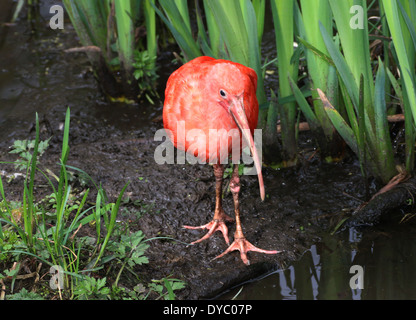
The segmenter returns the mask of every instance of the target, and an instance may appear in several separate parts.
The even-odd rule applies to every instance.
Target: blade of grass
[[[202,55],[198,45],[193,38],[191,28],[187,28],[186,17],[185,20],[178,6],[179,3],[174,1],[168,0],[159,0],[159,4],[164,9],[165,15],[157,8],[152,0],[150,3],[156,12],[169,29],[174,37],[177,43],[181,49],[185,57],[186,61],[188,61]]]
[[[320,88],[326,95],[330,103],[340,110],[343,105],[339,103],[339,89],[338,76],[332,59],[329,55],[326,45],[321,33],[321,25],[327,30],[332,30],[332,14],[330,5],[327,0],[302,0],[300,2],[302,13],[298,5],[296,6],[295,19],[299,32],[298,40],[305,49],[308,74],[313,88]],[[339,142],[339,137],[320,100],[316,91],[314,89],[313,94],[313,112],[315,113],[319,126],[315,126],[317,131],[314,134],[320,150],[321,155],[326,161],[330,162],[339,160],[343,153],[343,146]],[[342,114],[346,111],[338,110]]]
[[[315,47],[299,36],[298,35],[297,39],[299,42],[312,52],[321,59],[325,61],[330,65],[335,65],[331,57],[328,55],[324,53]]]
[[[397,96],[400,105],[403,106],[404,102],[403,101],[403,95],[402,88],[400,84],[396,78],[394,76],[391,71],[387,68],[386,67],[386,72],[388,76],[390,82]]]
[[[56,252],[59,252],[61,249],[62,242],[64,234],[65,222],[64,216],[66,210],[71,188],[69,185],[64,194],[64,199],[63,197],[62,202],[59,207],[59,211],[56,212],[56,223],[55,227],[54,240]]]
[[[406,170],[410,173],[414,171],[415,161],[415,148],[414,148],[416,136],[416,131],[412,111],[406,90],[404,86],[404,97],[403,102],[405,118],[405,130],[406,152]]]
[[[358,154],[358,148],[354,132],[352,129],[344,119],[339,113],[331,104],[327,98],[323,91],[318,88],[317,89],[319,96],[323,103],[325,110],[328,114],[328,115],[337,131],[338,131],[345,141],[353,151],[354,153]]]
[[[409,55],[406,48],[407,48],[405,35],[404,35],[401,23],[401,17],[399,14],[399,9],[396,1],[392,1],[382,0],[385,11],[386,17],[397,56],[399,64],[401,71],[401,75],[408,96],[409,102],[413,116],[414,121],[416,121],[416,94],[414,81],[412,78],[413,73],[410,71],[413,70],[414,72],[414,64],[412,65],[409,59]]]
[[[203,1],[203,5],[209,38],[210,49],[212,53],[212,57],[225,59],[227,56],[223,42],[221,40],[221,33],[218,25],[207,1]],[[197,0],[194,2],[199,3],[199,1]],[[203,30],[198,30],[201,31]],[[208,38],[207,41],[208,43]]]
[[[364,78],[361,74],[360,81],[359,97],[358,114],[358,118],[356,132],[357,142],[359,151],[358,156],[360,161],[360,165],[361,173],[365,179],[367,175],[365,168],[367,162],[367,158],[365,145],[366,141],[366,129],[364,103]],[[356,118],[350,113],[350,118],[351,124]],[[354,110],[351,105],[349,108],[353,114]]]
[[[110,10],[109,1],[96,0],[86,1],[64,0],[62,1],[73,25],[83,46],[92,46],[90,45],[98,46],[103,52],[103,56],[107,63],[109,63],[110,59],[107,49],[107,20]],[[98,55],[92,55],[87,52],[90,60],[95,61],[99,58]]]
[[[65,237],[62,243],[66,245],[68,239],[73,230],[75,230],[79,225],[79,221],[83,216],[86,213],[93,208],[89,208],[83,211],[81,210],[83,209],[88,197],[89,193],[89,189],[87,189],[79,205],[76,213],[69,227],[67,228]]]
[[[214,22],[215,27],[214,32],[206,32],[203,21],[203,14],[201,10],[199,2],[195,0],[196,14],[198,29],[198,41],[200,45],[201,49],[206,56],[215,57],[219,58],[220,47],[219,42],[219,32]],[[211,17],[207,12],[206,17],[208,28],[213,28],[212,24],[210,17],[212,18],[212,14]],[[205,7],[209,9],[209,7],[205,5],[205,1],[204,3]],[[222,54],[224,55],[220,58],[224,58],[226,54]],[[210,46],[211,43],[212,49]]]
[[[34,244],[33,237],[33,230],[35,215],[34,198],[33,194],[34,188],[34,183],[37,164],[37,159],[39,143],[39,122],[38,115],[36,112],[36,134],[35,143],[31,160],[29,165],[28,165],[26,177],[24,185],[23,204],[23,214],[25,235],[25,239],[30,251],[31,250],[34,250],[33,245]],[[29,183],[29,187],[27,188],[27,183]],[[27,180],[29,176],[29,182]]]
[[[151,58],[156,57],[157,53],[157,47],[156,24],[156,15],[155,11],[151,5],[149,0],[144,0],[143,3],[145,20],[146,32],[147,50]],[[156,59],[153,59],[151,63],[149,68],[154,69],[156,66]]]
[[[117,31],[118,54],[122,67],[122,69],[125,74],[126,79],[129,79],[132,75],[134,56],[134,24],[132,18],[132,9],[131,2],[127,0],[122,1],[115,1],[115,15]]]
[[[261,63],[259,33],[257,26],[263,25],[265,21],[257,20],[257,17],[262,18],[261,14],[257,15],[252,2],[248,0],[232,0],[228,1],[214,0],[205,0],[204,5],[207,10],[205,11],[210,32],[213,30],[216,42],[219,35],[220,46],[219,53],[226,52],[226,56],[222,58],[234,61],[250,67],[256,71],[258,77],[257,82],[257,89],[256,93],[259,105],[267,105],[267,99],[264,87],[263,71],[261,67]],[[264,109],[260,109],[259,114],[259,126],[267,131],[271,125],[266,123],[268,111]],[[211,42],[211,48],[215,53],[215,42]],[[261,11],[261,4],[256,8]]]
[[[240,63],[249,67],[249,48],[247,30],[245,27],[241,6],[239,1],[206,0],[221,32],[221,36],[226,45],[227,50],[231,60]]]
[[[165,278],[163,279],[164,283],[164,284],[168,292],[168,299],[166,300],[175,300],[175,295],[173,291],[172,287],[169,280]]]
[[[257,30],[258,46],[261,47],[263,34],[264,32],[264,24],[266,12],[265,13],[266,5],[266,0],[252,0],[252,4],[255,12],[257,24]]]
[[[100,243],[101,237],[101,194],[99,191],[97,194],[96,201],[95,210],[93,210],[93,215],[96,227],[97,239],[97,245]]]
[[[372,111],[366,106],[371,106],[374,92],[374,88],[369,45],[367,17],[367,10],[366,1],[362,0],[345,0],[341,1],[333,0],[329,0],[337,27],[346,63],[347,63],[353,75],[356,87],[358,89],[361,73],[364,77],[365,92],[365,101],[366,109],[371,119],[372,117],[370,113]],[[359,5],[362,9],[363,28],[353,29],[350,24],[351,17],[350,8],[355,5]],[[347,87],[350,84],[345,83]]]
[[[292,89],[289,82],[289,75],[296,83],[298,74],[298,62],[291,64],[291,59],[294,52],[293,44],[294,38],[294,6],[295,2],[291,0],[272,0],[271,5],[276,38],[276,48],[278,61],[277,64],[279,75],[279,89],[278,93],[279,98],[285,97],[292,94]],[[282,154],[283,159],[287,166],[291,166],[297,162],[297,148],[296,131],[295,127],[297,110],[295,103],[290,103],[283,105],[279,105],[279,110],[281,126]]]
[[[257,81],[257,91],[256,93],[259,104],[265,103],[267,100],[264,89],[263,79],[261,69],[262,71],[261,62],[261,52],[259,42],[259,37],[257,28],[252,27],[264,24],[264,20],[261,21],[256,19],[256,13],[250,0],[243,0],[241,6],[244,19],[245,26],[247,33],[248,50],[249,58],[248,66],[255,70],[258,76]]]
[[[329,56],[319,28],[321,23],[327,29],[332,28],[331,9],[328,0],[301,0],[302,16],[297,19],[300,31],[300,35],[308,42],[308,49],[312,46],[317,50],[313,52],[306,50],[308,72],[313,84],[314,88],[319,88],[324,91],[333,105],[338,105],[338,101],[333,101],[336,97],[335,93],[338,87],[337,77],[329,73],[331,64],[329,60],[325,59],[320,59],[315,52],[321,52],[325,57]],[[315,93],[314,102],[314,110],[322,128],[329,140],[331,139],[334,131],[331,123],[326,113],[323,108],[321,101]],[[329,86],[331,89],[331,94],[327,91]]]
[[[6,208],[7,213],[11,216],[11,212],[10,208],[6,199],[5,193],[1,176],[0,174],[0,194],[2,197],[2,201],[4,204],[4,205]],[[1,210],[0,213],[3,218],[4,218],[3,212]]]
[[[379,64],[375,82],[375,96],[374,100],[375,128],[376,137],[378,152],[381,156],[382,161],[378,162],[380,171],[384,171],[391,172],[390,175],[393,176],[396,172],[394,164],[393,153],[389,132],[389,128],[387,120],[387,116],[385,98],[385,76],[384,65],[379,57]]]
[[[416,5],[415,1],[405,1],[402,5],[402,1],[397,1],[401,12],[401,16],[406,24],[402,23],[402,30],[404,38],[407,53],[408,53],[409,64],[414,67],[416,56],[415,58],[416,42],[416,32],[415,28],[416,24]],[[408,17],[410,13],[411,17]]]
[[[415,152],[414,145],[416,137],[415,132],[414,122],[411,107],[409,101],[406,94],[406,88],[401,86],[398,80],[396,80],[394,76],[390,70],[386,67],[386,73],[399,101],[399,103],[402,107],[402,111],[405,117],[405,157],[406,171],[410,173],[414,171],[414,164]]]
[[[63,138],[62,146],[62,150],[60,162],[61,166],[59,179],[57,193],[56,193],[57,212],[60,212],[62,210],[61,206],[62,206],[65,189],[66,191],[68,187],[68,178],[65,167],[69,153],[69,140],[70,118],[70,108],[67,108],[65,119]]]
[[[290,76],[288,78],[294,95],[298,104],[305,116],[309,125],[312,130],[312,131],[317,130],[320,126],[319,122],[315,114],[304,96],[296,84]]]
[[[358,106],[358,99],[359,101],[358,92],[358,88],[354,78],[353,74],[345,60],[341,54],[339,50],[334,44],[330,35],[324,26],[320,22],[320,28],[322,36],[328,51],[335,66],[336,66],[337,70],[345,85],[348,93],[352,100],[354,106]]]
[[[106,248],[114,229],[116,221],[116,219],[119,209],[122,198],[126,189],[129,184],[128,182],[123,188],[119,195],[117,200],[115,204],[112,209],[109,224],[105,227],[107,228],[107,232],[101,247],[99,254],[94,263],[93,268],[95,267],[100,260]]]

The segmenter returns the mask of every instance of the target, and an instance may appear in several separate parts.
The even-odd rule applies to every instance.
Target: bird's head
[[[217,97],[216,100],[219,106],[225,109],[240,130],[252,154],[259,181],[261,199],[264,200],[265,194],[263,179],[261,169],[261,165],[256,147],[255,146],[252,131],[257,126],[258,104],[256,97],[257,76],[254,70],[245,66],[227,61],[224,65],[218,65],[216,76],[217,82],[215,80],[211,89]],[[247,116],[250,112],[250,119],[253,119],[253,113],[256,121],[250,123]]]

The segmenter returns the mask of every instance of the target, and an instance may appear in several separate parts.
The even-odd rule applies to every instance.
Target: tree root
[[[4,277],[6,278],[0,279],[0,301],[5,299],[6,290],[6,286],[4,282],[4,280],[12,280],[14,279],[21,280],[30,278],[35,277],[34,284],[35,284],[39,281],[40,277],[40,270],[42,266],[42,262],[38,264],[35,272],[30,272],[29,268],[25,265],[25,261],[21,264],[18,264],[16,261],[10,269],[10,271],[18,269],[17,273],[18,272],[23,268],[24,270],[29,272],[29,273],[22,275],[8,276]]]
[[[387,216],[392,210],[415,203],[416,187],[416,177],[409,178],[407,174],[403,172],[393,177],[389,183],[378,192],[367,202],[359,206],[345,224],[346,227],[369,226],[377,224],[383,216]]]

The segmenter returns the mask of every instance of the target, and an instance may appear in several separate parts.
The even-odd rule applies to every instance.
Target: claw
[[[192,245],[200,242],[207,239],[213,235],[216,231],[221,231],[227,244],[228,245],[229,245],[228,230],[227,225],[226,227],[225,221],[233,221],[233,219],[227,216],[226,216],[222,219],[215,219],[210,222],[207,224],[200,226],[195,227],[191,226],[183,226],[184,228],[189,229],[195,230],[198,229],[207,229],[209,230],[207,234],[200,239],[195,241],[191,243]]]
[[[226,254],[232,251],[236,250],[240,251],[240,255],[242,260],[246,265],[250,265],[250,262],[247,257],[247,252],[249,251],[253,251],[262,253],[267,254],[276,254],[281,252],[282,251],[272,250],[264,250],[256,247],[249,242],[243,237],[241,238],[235,238],[234,242],[228,247],[226,251],[214,258],[213,260],[223,257]]]

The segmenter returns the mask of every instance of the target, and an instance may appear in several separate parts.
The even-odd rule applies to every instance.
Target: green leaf
[[[339,50],[334,44],[331,37],[325,28],[320,22],[320,27],[321,33],[328,51],[331,57],[331,58],[335,65],[339,74],[342,79],[351,98],[354,105],[357,107],[359,98],[358,95],[359,91],[353,75],[349,67],[344,58],[341,54]]]
[[[111,211],[110,222],[106,225],[107,229],[107,233],[105,237],[98,256],[96,260],[95,259],[94,267],[98,262],[101,258],[106,248],[114,229],[116,221],[116,219],[119,209],[121,201],[122,198],[127,187],[129,183],[127,183],[123,188],[121,192],[120,193],[115,205],[113,207]]]
[[[358,148],[354,132],[335,108],[331,104],[324,93],[318,88],[317,90],[320,98],[322,100],[325,110],[333,124],[336,129],[343,138],[353,151],[354,153],[358,154]]]
[[[7,295],[7,300],[44,300],[44,298],[40,295],[38,293],[26,291],[28,290],[24,288],[22,288],[18,293],[12,294]]]
[[[306,118],[309,125],[312,130],[313,131],[320,127],[319,121],[318,120],[306,99],[290,75],[289,74],[288,78],[294,95],[298,104]]]
[[[414,53],[413,55],[411,64],[410,56],[407,51],[406,38],[402,29],[397,2],[398,1],[383,0],[383,4],[385,11],[386,17],[395,49],[401,69],[401,74],[408,96],[414,121],[416,121],[416,92],[414,76]],[[410,24],[410,27],[409,30],[413,28]]]
[[[177,43],[181,49],[187,61],[191,60],[197,57],[202,55],[202,54],[195,40],[193,39],[192,32],[189,26],[188,19],[185,14],[184,10],[180,9],[184,1],[158,0],[165,13],[164,15],[155,5],[152,0],[150,3],[156,12],[169,29],[173,35]]]
[[[375,131],[378,150],[377,157],[379,170],[386,172],[386,180],[391,178],[396,172],[394,164],[393,154],[387,117],[385,94],[385,74],[384,65],[379,57],[379,66],[376,77],[375,86],[374,108],[375,120]]]

